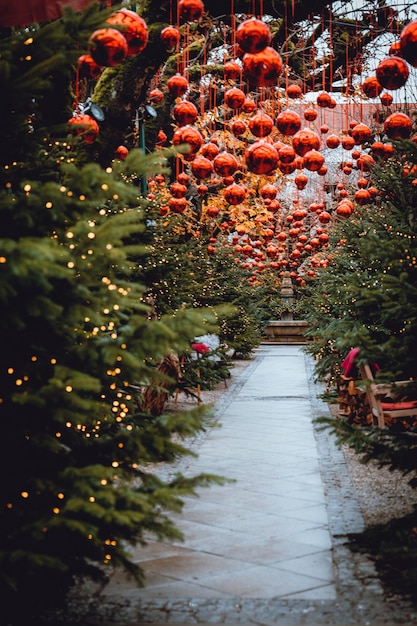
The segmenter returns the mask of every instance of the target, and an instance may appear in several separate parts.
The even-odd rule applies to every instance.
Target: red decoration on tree
[[[269,184],[267,183],[260,188],[259,192],[262,198],[266,199],[273,200],[276,198],[277,193],[277,189],[274,184]]]
[[[395,112],[386,119],[384,123],[384,130],[387,136],[391,139],[405,139],[409,138],[412,130],[412,123],[410,119],[406,114],[399,112]]]
[[[292,84],[288,86],[287,90],[287,94],[288,98],[292,99],[296,99],[301,97],[302,95],[302,90],[300,86],[296,84]]]
[[[268,175],[277,169],[279,160],[278,153],[274,146],[262,140],[261,140],[251,145],[246,151],[245,158],[246,156],[246,163],[248,170],[256,174],[264,175]]]
[[[195,177],[199,179],[203,179],[208,178],[212,174],[213,170],[213,165],[212,161],[207,158],[203,156],[198,156],[191,162],[191,170]]]
[[[224,191],[224,197],[227,202],[232,205],[237,205],[243,202],[246,196],[246,190],[243,186],[233,183],[227,187]]]
[[[102,69],[94,60],[90,54],[85,54],[80,56],[78,60],[78,69],[80,78],[96,79],[101,75]]]
[[[327,137],[325,142],[327,147],[331,149],[336,149],[340,144],[340,138],[337,134],[332,134]]]
[[[365,142],[370,140],[372,136],[372,132],[370,128],[366,124],[362,123],[358,123],[352,130],[352,137],[356,145],[360,145]]]
[[[128,51],[128,47],[126,39],[122,33],[113,28],[102,28],[93,32],[88,41],[88,47],[89,53],[96,63],[100,66],[113,67],[118,65],[127,57]]]
[[[189,87],[188,81],[185,77],[180,74],[176,74],[167,80],[167,87],[170,94],[175,98],[183,96],[187,91]]]
[[[272,132],[273,126],[273,121],[271,117],[267,114],[259,110],[254,116],[250,118],[248,125],[251,132],[257,137],[263,137],[268,136]]]
[[[380,62],[376,69],[376,76],[379,82],[385,89],[392,90],[398,89],[404,86],[407,81],[409,74],[407,63],[404,59],[396,56],[392,56],[386,58]]]
[[[295,151],[292,145],[284,144],[280,149],[279,147],[278,153],[280,161],[280,163],[291,163],[295,160],[296,155]]]
[[[239,119],[236,119],[232,121],[231,126],[231,130],[232,134],[236,137],[238,137],[246,132],[247,128],[246,124],[243,120]]]
[[[241,67],[237,62],[233,61],[229,61],[224,64],[224,73],[227,79],[232,80],[236,80],[240,78],[242,72],[242,68]]]
[[[240,24],[236,32],[236,39],[238,44],[243,51],[247,53],[254,54],[261,52],[271,43],[271,34],[268,25],[258,19],[249,19]]]
[[[115,157],[123,161],[124,161],[129,151],[127,147],[123,145],[121,145],[117,147],[115,151]]]
[[[364,189],[359,189],[359,190],[355,192],[354,197],[355,202],[360,206],[363,206],[371,202],[371,196],[368,190]]]
[[[200,153],[204,156],[210,160],[212,160],[219,154],[219,150],[218,146],[214,143],[212,142],[208,142],[201,147]]]
[[[185,209],[186,209],[188,204],[186,198],[182,197],[171,197],[173,198],[169,198],[168,203],[169,207],[172,212],[179,213],[183,213]]]
[[[235,110],[241,108],[245,101],[246,97],[243,91],[238,88],[234,87],[225,92],[224,99],[226,105]]]
[[[164,96],[163,92],[159,89],[157,88],[153,88],[149,93],[149,99],[154,103],[158,104],[162,102],[164,97]]]
[[[176,181],[171,184],[169,188],[170,192],[174,198],[181,198],[185,196],[187,192],[187,186],[178,181]]]
[[[293,137],[293,147],[295,151],[299,156],[304,157],[305,154],[311,150],[318,150],[320,146],[320,139],[318,135],[313,131],[308,129],[304,129],[297,132]]]
[[[351,136],[347,135],[346,135],[344,136],[343,136],[341,141],[343,149],[348,150],[352,150],[355,145],[355,141],[354,140]]]
[[[256,108],[256,104],[255,101],[250,98],[245,98],[245,100],[242,106],[242,110],[246,113],[250,113],[254,112]]]
[[[414,20],[405,26],[402,31],[400,35],[400,44],[401,56],[409,63],[414,67],[417,67],[417,20]]]
[[[368,154],[362,154],[357,160],[356,164],[359,171],[366,172],[370,171],[375,164],[375,162],[372,156]]]
[[[173,111],[173,115],[176,121],[179,126],[192,125],[198,117],[198,111],[196,107],[192,102],[188,101],[182,101],[177,103],[174,107]]]
[[[78,114],[68,120],[68,124],[74,125],[71,132],[76,135],[81,135],[86,144],[92,144],[97,137],[99,132],[99,128],[98,124],[95,119],[90,116],[86,114]]]
[[[134,56],[143,51],[148,42],[148,31],[146,23],[136,12],[123,8],[118,10],[105,21],[112,25],[118,25],[123,27],[122,32],[127,42],[128,49],[127,56]]]
[[[240,166],[235,156],[231,154],[226,152],[219,153],[214,159],[213,162],[214,169],[216,173],[223,177],[232,176]]]
[[[393,97],[392,95],[388,93],[385,93],[381,95],[380,99],[381,103],[385,106],[389,106],[391,105],[393,101]]]
[[[382,85],[379,82],[376,76],[368,76],[363,82],[361,88],[363,93],[369,98],[374,98],[378,97],[381,93],[383,89]]]
[[[317,112],[314,108],[310,107],[304,111],[304,118],[308,121],[314,121],[317,117]]]
[[[242,61],[245,78],[251,83],[256,86],[271,86],[276,85],[279,78],[282,72],[283,66],[281,56],[271,47],[266,47],[264,50],[256,54],[249,53],[245,54]]]
[[[302,124],[300,116],[293,110],[288,109],[279,113],[276,119],[276,125],[278,129],[283,135],[287,136],[291,136],[298,132],[301,128],[301,124]]]
[[[316,101],[318,106],[325,108],[329,106],[331,102],[331,97],[329,93],[325,92],[322,92],[318,94],[317,99]]]
[[[184,144],[189,145],[189,150],[188,155],[194,155],[199,150],[203,143],[203,138],[199,131],[195,128],[189,125],[178,128],[174,133],[172,140],[173,145],[178,146]]]
[[[298,190],[304,190],[308,182],[308,177],[304,174],[301,173],[294,177],[294,182],[296,185]]]
[[[180,39],[180,34],[179,29],[171,25],[166,27],[161,31],[160,36],[161,41],[167,50],[167,51],[171,52],[175,50],[178,43]]]
[[[305,153],[303,157],[303,165],[307,170],[312,171],[318,171],[322,166],[324,162],[324,158],[322,154],[318,151],[316,149],[312,149]]]
[[[204,5],[202,0],[179,0],[178,7],[179,14],[181,18],[185,21],[193,21],[197,20],[202,16],[204,9]]]

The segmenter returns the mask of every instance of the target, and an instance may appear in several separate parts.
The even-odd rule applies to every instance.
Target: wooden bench
[[[374,424],[381,428],[386,428],[386,419],[390,420],[405,417],[410,417],[417,416],[417,400],[397,401],[393,400],[388,402],[383,400],[391,393],[397,395],[400,389],[408,385],[411,381],[396,381],[390,384],[384,383],[380,384],[376,383],[369,365],[365,365],[360,368],[362,379],[366,385],[365,389],[372,414]]]

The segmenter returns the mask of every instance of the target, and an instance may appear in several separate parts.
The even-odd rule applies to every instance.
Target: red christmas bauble
[[[127,57],[128,51],[128,47],[126,39],[121,32],[113,28],[102,28],[93,32],[89,38],[88,43],[88,50],[90,55],[99,66],[113,67],[118,65]]]
[[[194,176],[199,179],[203,179],[208,178],[212,174],[213,170],[213,165],[212,161],[207,158],[203,156],[199,155],[192,161],[191,166],[191,170]]]
[[[251,133],[257,137],[263,137],[268,136],[272,132],[273,126],[273,121],[271,117],[267,114],[259,110],[255,115],[250,118],[248,125]]]
[[[301,119],[299,114],[292,110],[288,109],[279,113],[276,119],[276,125],[278,129],[283,135],[288,136],[292,136],[301,129]]]
[[[359,190],[355,192],[354,197],[355,202],[360,206],[363,206],[371,202],[371,196],[368,190],[364,189],[359,189]]]
[[[187,186],[181,183],[181,182],[176,181],[171,184],[169,188],[170,192],[174,198],[180,198],[185,197],[185,196],[187,192]]]
[[[154,103],[158,104],[162,102],[164,97],[164,96],[163,92],[159,89],[157,88],[153,88],[149,93],[149,99]]]
[[[298,156],[304,157],[305,154],[311,150],[318,150],[320,146],[320,139],[318,135],[313,131],[308,129],[304,129],[297,132],[293,137],[293,147]]]
[[[115,151],[115,157],[123,161],[124,161],[129,151],[127,147],[123,145],[121,145],[117,147]]]
[[[370,128],[366,124],[362,123],[358,123],[352,130],[352,137],[356,145],[360,145],[370,140],[372,136],[372,132]]]
[[[236,171],[239,167],[239,163],[235,156],[231,154],[226,152],[219,153],[214,159],[213,162],[214,169],[216,173],[223,177],[232,176]]]
[[[242,110],[246,113],[250,113],[254,112],[256,108],[256,104],[255,101],[250,98],[245,98],[245,100],[242,106]]]
[[[369,98],[374,98],[378,97],[381,93],[383,89],[382,85],[379,82],[376,76],[368,76],[363,82],[361,86],[362,92]]]
[[[318,94],[317,99],[316,101],[318,106],[324,108],[328,107],[331,101],[331,97],[329,93],[326,92],[322,92]]]
[[[76,135],[81,135],[86,144],[92,144],[97,137],[99,132],[99,128],[98,124],[95,119],[90,116],[86,114],[77,114],[68,120],[68,124],[74,125],[72,132]]]
[[[383,106],[389,106],[391,105],[393,101],[393,97],[392,95],[388,93],[385,93],[380,96],[380,100]]]
[[[405,139],[409,138],[412,130],[412,123],[410,119],[406,114],[400,112],[396,112],[387,117],[384,123],[384,130],[387,136],[391,139]]]
[[[355,145],[355,142],[353,138],[349,135],[344,135],[346,136],[343,136],[341,141],[343,149],[348,150],[352,150]]]
[[[292,174],[297,168],[297,166],[295,161],[288,162],[286,163],[279,160],[278,166],[281,172],[286,175]]]
[[[296,185],[298,190],[303,190],[306,186],[308,182],[308,177],[304,174],[301,173],[294,177],[294,182]]]
[[[240,78],[242,72],[242,68],[241,67],[237,62],[233,61],[230,61],[225,63],[223,69],[224,69],[224,73],[227,79],[232,80],[236,80]]]
[[[167,80],[167,87],[170,94],[175,98],[183,96],[187,91],[189,87],[188,81],[185,77],[180,74],[176,74]]]
[[[275,185],[267,183],[260,188],[259,192],[262,198],[266,199],[273,200],[276,198],[277,193],[277,189]]]
[[[309,107],[311,108],[307,108],[304,112],[304,118],[308,121],[314,121],[317,117],[317,111],[313,108]]]
[[[289,85],[286,92],[289,99],[296,99],[301,97],[303,92],[300,86],[296,84],[292,84],[290,85]]]
[[[295,160],[296,155],[295,151],[292,145],[284,144],[278,151],[279,158],[281,163],[291,163]]]
[[[251,145],[246,151],[245,157],[248,170],[256,174],[263,175],[268,175],[277,169],[279,160],[278,153],[274,146],[262,140],[260,140]]]
[[[168,203],[169,207],[172,212],[179,213],[183,213],[185,209],[186,209],[188,204],[186,198],[182,197],[176,198],[178,197],[172,197],[174,198],[169,198]]]
[[[283,65],[280,55],[271,47],[267,47],[260,52],[255,54],[249,53],[245,54],[243,58],[243,71],[246,79],[255,86],[272,86],[277,84],[278,79],[282,73]]]
[[[102,69],[94,60],[90,54],[85,54],[80,56],[78,60],[78,70],[80,78],[95,79],[99,77],[102,71]]]
[[[198,117],[198,111],[196,107],[192,102],[188,101],[182,101],[177,103],[174,107],[173,111],[173,115],[176,121],[179,126],[192,125]]]
[[[318,219],[322,224],[326,224],[330,222],[331,218],[331,214],[326,211],[321,211],[318,215]]]
[[[148,29],[145,21],[134,11],[122,8],[123,9],[118,10],[105,21],[110,24],[118,25],[122,27],[122,33],[126,40],[128,48],[127,56],[134,56],[144,50],[148,42]]]
[[[235,110],[240,109],[243,105],[245,101],[246,97],[244,93],[241,89],[234,87],[225,92],[224,99],[226,105]]]
[[[181,18],[185,21],[193,21],[197,20],[202,16],[204,9],[204,5],[202,0],[179,0],[178,7],[179,14]]]
[[[375,164],[375,162],[372,156],[368,154],[362,154],[357,160],[356,165],[358,170],[363,171],[361,172],[366,172],[370,171]]]
[[[417,20],[414,20],[406,25],[403,29],[400,35],[400,47],[401,55],[408,63],[414,67],[417,67]]]
[[[219,148],[216,144],[212,142],[207,142],[209,143],[206,143],[201,147],[200,154],[204,156],[210,160],[213,160],[219,153]]]
[[[396,41],[391,44],[389,48],[389,52],[388,52],[390,56],[397,56],[402,57],[400,41]]]
[[[376,77],[383,88],[390,90],[395,90],[404,86],[407,81],[409,74],[407,63],[404,59],[396,56],[391,56],[382,60],[376,68]]]
[[[232,134],[236,137],[238,137],[246,132],[247,128],[247,127],[246,123],[242,120],[240,119],[236,119],[232,121],[231,126],[231,130]]]
[[[174,51],[176,47],[180,40],[180,32],[177,27],[171,25],[166,27],[161,31],[160,35],[160,39],[167,51]]]
[[[233,183],[227,187],[224,191],[224,197],[227,202],[232,205],[237,205],[243,202],[246,196],[246,190],[243,186]]]
[[[199,131],[195,128],[191,126],[186,125],[181,127],[175,131],[172,140],[173,145],[177,146],[185,144],[188,145],[189,149],[188,155],[194,155],[199,150],[203,143],[203,138]]]
[[[318,171],[322,166],[324,162],[324,158],[322,154],[318,151],[316,149],[312,149],[305,153],[303,157],[303,165],[307,170],[312,171]]]
[[[177,177],[177,181],[184,185],[188,186],[190,183],[190,176],[185,172],[180,172]]]
[[[268,25],[258,19],[248,19],[241,23],[237,29],[236,34],[236,40],[241,49],[246,53],[255,54],[264,50],[271,42],[271,33]]]

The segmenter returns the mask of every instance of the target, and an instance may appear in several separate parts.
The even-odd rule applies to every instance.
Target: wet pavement
[[[349,549],[348,535],[363,530],[364,522],[350,482],[343,454],[327,431],[320,430],[313,422],[316,417],[329,414],[329,408],[318,398],[323,389],[313,384],[313,364],[300,345],[263,344],[255,353],[253,361],[227,390],[214,408],[218,424],[196,440],[192,447],[199,457],[184,459],[169,471],[193,475],[203,472],[219,474],[235,480],[231,484],[199,489],[199,498],[186,498],[183,512],[175,518],[176,525],[184,534],[184,541],[149,541],[148,546],[133,549],[133,560],[141,565],[146,575],[147,587],[140,589],[121,572],[117,572],[104,589],[84,586],[73,603],[71,616],[67,616],[66,623],[135,625],[142,624],[258,624],[286,626],[315,625],[417,624],[417,610],[400,599],[386,599],[372,562],[364,555],[354,553]]]

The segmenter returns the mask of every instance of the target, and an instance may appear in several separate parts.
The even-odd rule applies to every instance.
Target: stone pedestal
[[[294,344],[307,343],[308,340],[303,336],[309,324],[303,320],[270,320],[267,324],[264,330],[265,342],[272,343],[285,343]]]

